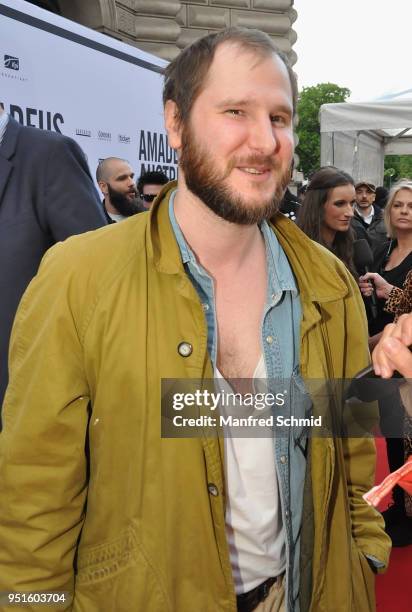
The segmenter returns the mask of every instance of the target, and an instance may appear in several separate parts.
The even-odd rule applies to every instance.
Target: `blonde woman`
[[[370,336],[380,333],[386,324],[393,322],[400,290],[404,285],[408,273],[412,268],[412,181],[402,180],[393,187],[390,193],[387,206],[383,212],[389,238],[376,252],[374,264],[374,271],[359,278],[359,285],[363,296],[370,296],[375,290],[378,304],[378,318],[370,322]],[[385,303],[390,298],[390,303]]]

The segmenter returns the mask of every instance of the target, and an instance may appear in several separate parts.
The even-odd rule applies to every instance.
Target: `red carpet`
[[[377,612],[410,612],[412,609],[412,546],[401,548],[396,548],[392,549],[389,567],[386,574],[377,577],[376,586],[377,608]],[[378,484],[389,473],[386,457],[386,447],[384,438],[380,438],[376,440],[378,461],[377,460],[376,481]],[[390,498],[384,500],[379,508],[381,511],[385,509],[390,501]]]

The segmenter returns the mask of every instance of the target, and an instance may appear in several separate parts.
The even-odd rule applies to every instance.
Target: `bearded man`
[[[374,609],[374,572],[388,564],[389,544],[380,515],[361,498],[373,483],[375,452],[373,440],[311,436],[303,428],[266,428],[265,435],[234,436],[231,428],[196,427],[185,439],[161,436],[161,426],[179,405],[161,414],[162,386],[197,382],[196,397],[201,397],[207,380],[234,388],[244,381],[254,387],[257,380],[282,381],[284,404],[272,408],[299,419],[308,414],[330,420],[332,416],[308,396],[304,386],[309,379],[349,378],[368,363],[367,330],[360,294],[348,271],[332,254],[313,242],[277,210],[290,176],[294,147],[293,126],[297,90],[292,69],[267,35],[255,30],[233,28],[201,38],[181,53],[165,70],[164,107],[169,143],[179,154],[179,179],[163,188],[149,213],[52,248],[23,300],[15,324],[11,354],[11,380],[4,407],[5,428],[0,445],[0,591],[67,592],[66,611],[214,612],[289,611],[363,612]],[[193,406],[195,394],[187,395],[187,407]]]
[[[104,197],[103,202],[103,207],[109,225],[125,219],[141,211],[137,197],[137,189],[134,177],[134,172],[130,165],[123,159],[114,157],[110,157],[100,161],[96,171],[96,180]]]

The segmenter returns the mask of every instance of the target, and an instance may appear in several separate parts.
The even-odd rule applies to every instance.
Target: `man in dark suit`
[[[75,141],[59,134],[35,128],[21,126],[0,107],[0,260],[1,264],[0,279],[0,408],[8,379],[7,356],[11,327],[19,301],[28,284],[36,273],[42,256],[49,247],[71,235],[95,229],[106,224],[97,193],[92,181],[84,154]]]

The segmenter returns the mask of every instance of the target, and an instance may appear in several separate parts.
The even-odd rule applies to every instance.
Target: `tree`
[[[351,93],[349,89],[340,87],[332,83],[322,83],[315,86],[303,88],[299,95],[297,110],[298,111],[299,123],[296,131],[299,138],[299,143],[297,149],[297,153],[300,159],[299,168],[304,174],[307,177],[320,167],[320,133],[319,112],[321,104],[330,103],[345,102]]]
[[[385,157],[385,167],[384,178],[385,186],[389,187],[399,179],[406,178],[412,179],[412,156],[408,155],[389,155]]]

